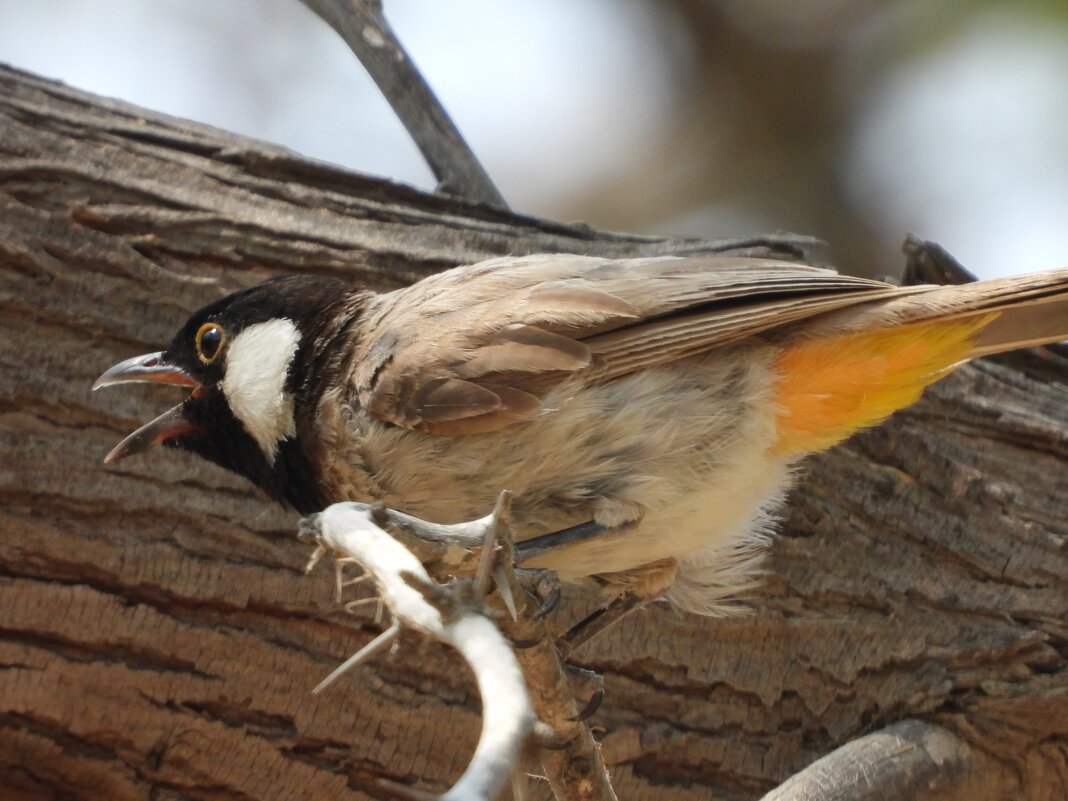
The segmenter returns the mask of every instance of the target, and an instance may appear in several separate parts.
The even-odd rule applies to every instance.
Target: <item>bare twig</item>
[[[506,210],[507,204],[418,70],[405,51],[384,17],[381,0],[301,0],[304,4],[329,24],[344,40],[357,56],[411,135],[438,182],[437,190]]]
[[[615,801],[616,796],[599,748],[586,724],[580,721],[582,711],[575,699],[568,676],[550,637],[546,634],[544,621],[521,618],[514,630],[517,638],[536,640],[536,644],[516,652],[532,694],[534,708],[539,718],[551,731],[556,744],[541,751],[542,768],[556,798],[562,801]]]
[[[472,550],[482,547],[487,528],[493,524],[494,512],[476,520],[452,524],[439,524],[427,521],[390,509],[382,509],[380,515],[389,525],[394,526],[411,536],[429,543],[440,544]],[[363,507],[362,503],[354,505],[358,507]]]
[[[905,720],[850,742],[818,760],[764,796],[762,801],[888,801],[892,799],[909,799],[913,801],[953,801],[966,798],[970,801],[991,801],[1005,797],[990,762],[950,731],[934,724],[916,720]]]
[[[954,257],[937,243],[926,240],[910,233],[901,246],[906,258],[906,263],[902,281],[903,285],[913,285],[930,283],[939,284],[960,284],[978,281],[977,276],[970,272]]]

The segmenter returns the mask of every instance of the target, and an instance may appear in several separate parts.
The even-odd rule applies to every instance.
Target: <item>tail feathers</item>
[[[918,399],[924,388],[964,362],[975,357],[1068,339],[1068,269],[1027,276],[955,286],[937,287],[836,312],[806,327],[805,336],[782,349],[775,363],[778,441],[772,450],[789,456],[824,449],[848,437],[851,433],[877,423]]]
[[[913,323],[981,319],[996,311],[997,316],[976,335],[966,358],[970,358],[1061,341],[1068,340],[1068,268],[1033,274],[951,286],[932,286],[927,291],[876,302],[830,315],[807,332],[819,336],[869,331]]]
[[[999,353],[1025,347],[1031,347],[1068,340],[1068,288],[1063,295],[1014,304],[1003,308],[996,319],[977,334],[969,358]]]
[[[857,430],[879,423],[897,410],[918,401],[923,389],[968,359],[978,333],[997,317],[994,311],[969,319],[936,320],[811,340],[781,351],[774,365],[778,379],[775,391],[778,439],[772,452],[789,456],[825,449],[848,437]]]

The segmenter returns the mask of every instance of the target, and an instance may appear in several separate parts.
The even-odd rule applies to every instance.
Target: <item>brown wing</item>
[[[908,290],[813,267],[769,260],[711,256],[613,261],[569,255],[541,255],[515,259],[497,259],[440,273],[409,287],[379,296],[365,314],[362,342],[354,377],[360,403],[380,420],[436,434],[461,435],[495,430],[537,414],[541,395],[558,382],[577,373],[599,382],[706,350],[818,313]]]

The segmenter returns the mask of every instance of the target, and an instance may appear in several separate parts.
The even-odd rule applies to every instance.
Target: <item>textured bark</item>
[[[511,252],[562,251],[627,255],[707,250],[724,244],[638,239],[509,215],[302,160],[286,151],[84,95],[29,76],[0,69],[0,569],[0,783],[6,799],[343,799],[383,795],[373,782],[379,776],[441,790],[462,771],[478,732],[477,693],[458,659],[437,646],[406,640],[396,654],[356,671],[320,698],[308,694],[317,681],[379,630],[371,620],[338,612],[327,570],[302,578],[307,549],[295,541],[295,517],[269,505],[245,483],[201,461],[168,452],[105,467],[99,461],[117,439],[175,399],[175,393],[152,387],[89,395],[92,378],[118,359],[161,346],[190,311],[220,294],[280,272],[301,270],[344,275],[380,287],[401,284],[453,264]],[[575,655],[576,662],[605,673],[607,700],[595,719],[621,799],[753,799],[842,744],[907,718],[932,724],[977,758],[957,761],[989,798],[1060,799],[1068,782],[1068,388],[1064,369],[1023,356],[967,367],[934,387],[918,405],[808,465],[748,617],[716,621],[650,608]],[[786,237],[738,245],[753,252],[801,256],[805,243]],[[587,602],[580,599],[556,614],[572,617]]]

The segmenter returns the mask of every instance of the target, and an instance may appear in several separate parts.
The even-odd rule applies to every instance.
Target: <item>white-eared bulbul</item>
[[[565,580],[595,575],[648,597],[664,592],[681,608],[709,614],[726,611],[731,598],[751,580],[774,513],[791,483],[792,468],[805,454],[824,449],[915,401],[926,386],[973,357],[1068,338],[1068,270],[955,286],[895,286],[793,263],[722,256],[617,260],[566,255],[497,259],[446,271],[399,290],[379,294],[328,277],[292,276],[270,280],[205,306],[188,320],[165,351],[124,361],[101,375],[96,387],[131,381],[174,383],[192,390],[183,402],[125,439],[106,458],[111,462],[159,442],[192,451],[247,478],[304,514],[341,500],[373,501],[439,523],[459,522],[487,514],[502,488],[514,491],[514,520],[523,538],[592,523],[603,533],[546,550],[526,564],[554,569]]]

